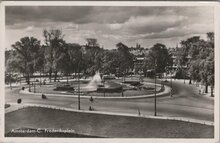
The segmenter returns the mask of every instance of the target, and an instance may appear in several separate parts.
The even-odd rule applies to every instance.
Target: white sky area
[[[158,43],[164,44],[168,47],[175,47],[181,40],[185,40],[192,36],[201,36],[202,39],[206,38],[206,32],[214,32],[214,8],[201,6],[183,7],[179,6],[165,7],[143,7],[101,6],[97,7],[91,6],[6,6],[6,49],[11,49],[11,45],[20,40],[20,38],[27,36],[31,37],[32,36],[42,41],[41,44],[44,44],[43,29],[61,29],[64,35],[65,42],[84,44],[86,43],[86,38],[96,38],[101,46],[102,46],[106,49],[114,49],[117,43],[121,42],[128,46],[135,46],[137,42],[139,44],[145,48],[149,48]]]

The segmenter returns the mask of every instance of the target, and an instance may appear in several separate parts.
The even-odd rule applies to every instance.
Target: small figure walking
[[[91,95],[90,100],[90,102],[93,102],[93,97]]]
[[[91,105],[89,106],[89,110],[92,111],[94,110],[92,107],[93,100],[94,102],[92,95],[90,98]]]
[[[170,97],[174,96],[172,94],[172,90],[174,89],[171,89],[170,93]]]
[[[140,110],[138,107],[138,116],[140,116],[141,115]]]

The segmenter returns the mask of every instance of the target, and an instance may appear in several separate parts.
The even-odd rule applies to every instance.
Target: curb
[[[135,117],[145,118],[156,119],[171,120],[187,122],[194,123],[202,124],[205,125],[214,126],[214,122],[201,120],[185,118],[181,117],[167,117],[157,116],[143,115],[123,113],[106,112],[104,111],[97,111],[79,110],[75,109],[67,108],[56,106],[50,106],[39,104],[23,104],[18,107],[16,103],[7,103],[11,105],[17,106],[17,107],[11,110],[6,111],[5,114],[11,112],[21,109],[27,108],[30,107],[38,107],[52,109],[66,111],[76,112],[81,113],[100,114],[105,115],[114,115],[118,116]]]
[[[141,95],[137,96],[121,97],[108,97],[96,96],[92,96],[93,98],[104,99],[131,99],[146,98],[154,97],[155,95],[156,94],[151,94],[147,95]],[[29,94],[33,95],[40,96],[43,94],[47,96],[53,96],[57,97],[55,96],[62,97],[69,97],[78,98],[78,95],[73,95],[57,94],[41,93],[36,93],[30,92],[26,89],[27,90],[20,90],[19,93],[24,94]],[[165,90],[163,92],[157,93],[156,96],[161,96],[165,94],[170,93],[171,89],[169,86],[165,85],[164,84]],[[80,98],[92,98],[89,96],[85,96],[81,95]],[[158,83],[157,85],[159,85]]]

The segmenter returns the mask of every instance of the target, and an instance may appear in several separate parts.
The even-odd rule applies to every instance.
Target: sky
[[[86,38],[96,38],[99,44],[106,49],[114,49],[117,43],[121,42],[128,46],[134,46],[138,43],[145,48],[149,48],[158,43],[164,44],[168,47],[175,47],[181,40],[185,40],[192,36],[201,36],[204,40],[206,37],[206,32],[214,32],[214,11],[213,7],[197,6],[186,7],[176,6],[169,7],[167,6],[162,7],[156,6],[145,6],[139,7],[131,6],[127,7],[117,6],[7,6],[5,11],[6,35],[6,49],[10,49],[12,44],[13,44],[21,38],[27,36],[32,36],[42,41],[41,44],[44,44],[43,30],[58,29],[62,30],[65,42],[84,44],[86,43]]]

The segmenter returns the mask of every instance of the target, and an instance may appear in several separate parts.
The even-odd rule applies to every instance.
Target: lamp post
[[[41,78],[41,69],[40,71],[40,88],[42,83]]]
[[[30,76],[28,72],[28,80],[29,88],[29,92],[31,92],[31,88],[30,81]]]
[[[80,75],[79,70],[80,72],[79,67],[80,63],[79,61],[78,68],[78,110],[80,110]]]
[[[33,83],[34,87],[34,94],[36,92],[35,83],[36,79],[35,78],[34,71],[35,73],[36,63],[36,55],[34,55],[34,64],[33,73],[34,79]]]
[[[123,80],[124,74],[122,72],[122,97],[124,97],[123,88]]]
[[[105,69],[104,71],[104,65],[102,66],[103,72],[103,77],[102,75],[103,82],[103,86],[104,90],[103,88],[104,92],[104,94],[103,92],[105,98],[105,79],[104,75],[105,71],[104,73]],[[103,62],[105,62],[104,50],[103,46],[102,49],[103,51],[102,52]]]
[[[80,107],[80,61],[82,58],[82,52],[80,49],[80,56],[78,64],[78,110],[82,109]]]
[[[103,82],[104,94],[104,98],[105,96],[105,78],[103,76]]]
[[[171,86],[170,97],[172,97],[172,85],[173,87],[172,82],[172,67],[171,69]]]
[[[20,76],[20,86],[21,84],[21,73],[19,74]]]
[[[184,69],[184,85],[185,83],[186,73]]]
[[[9,78],[10,76],[10,88],[12,91],[12,74],[10,72],[9,76],[10,74]]]
[[[155,91],[154,104],[154,112],[155,110],[154,116],[158,115],[156,113],[156,68],[157,64],[156,63],[156,59],[155,62]]]

